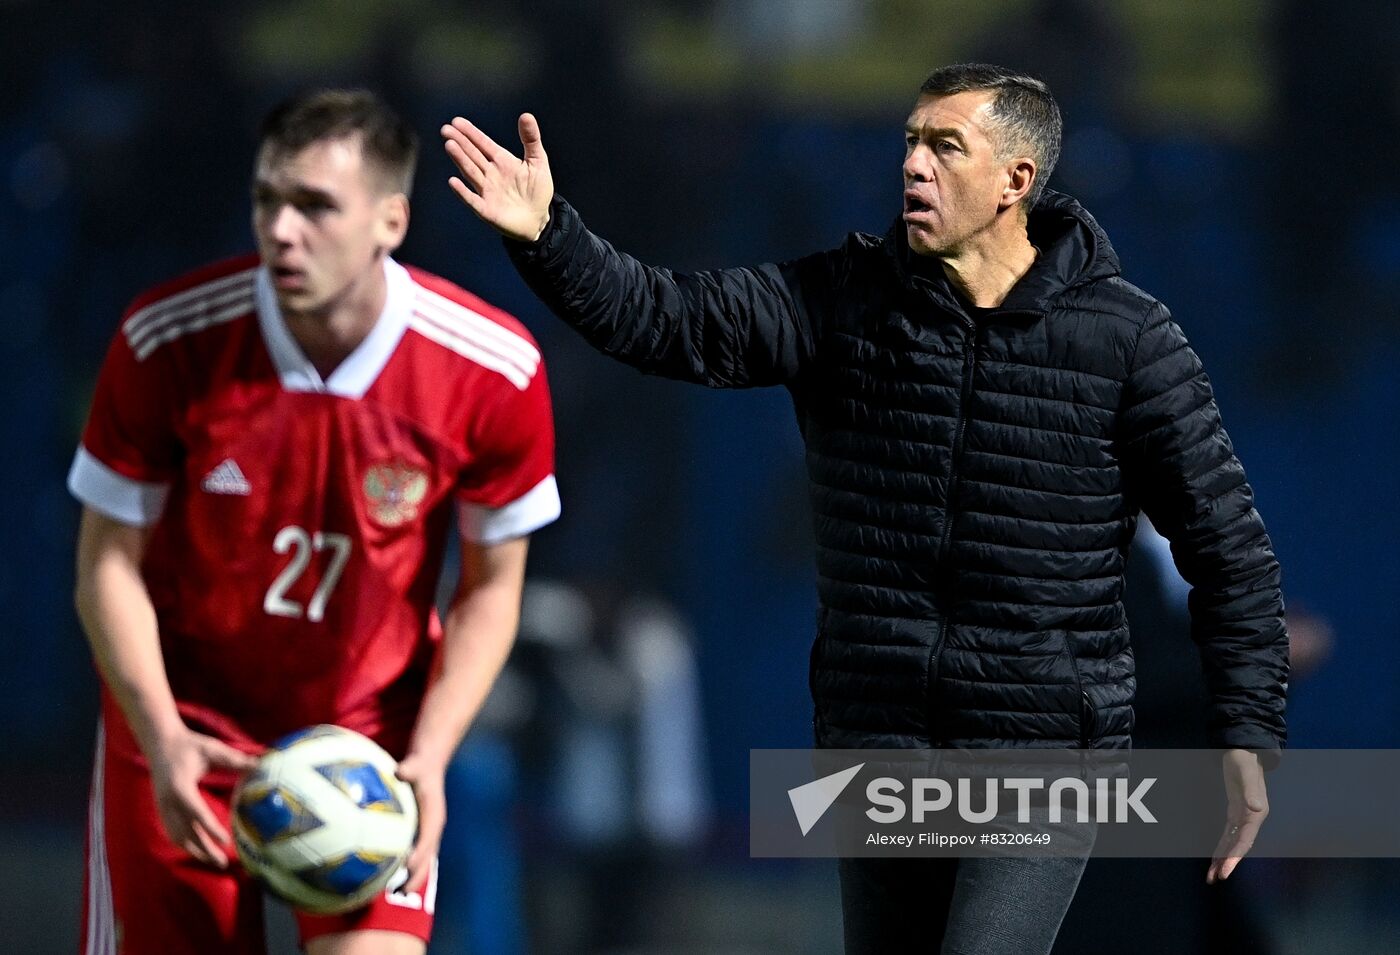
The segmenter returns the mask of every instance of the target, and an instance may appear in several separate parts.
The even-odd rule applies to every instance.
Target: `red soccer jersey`
[[[440,278],[386,261],[389,296],[369,336],[324,382],[286,328],[265,270],[251,257],[212,266],[143,295],[130,307],[107,354],[68,486],[81,502],[125,523],[154,526],[142,572],[156,610],[165,665],[181,714],[190,727],[237,744],[264,743],[311,723],[332,722],[366,733],[400,755],[417,713],[440,630],[433,607],[445,535],[455,516],[463,534],[488,544],[529,533],[558,517],[552,414],[540,353],[518,321]],[[103,697],[112,740],[134,757],[135,744],[107,694]]]

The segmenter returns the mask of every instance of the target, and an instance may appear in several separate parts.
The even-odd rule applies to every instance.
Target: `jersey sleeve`
[[[118,332],[108,350],[99,376],[85,429],[68,475],[68,486],[72,494],[82,503],[107,516],[132,526],[148,526],[158,520],[180,465],[181,453],[174,426],[173,380],[161,372],[162,352],[139,361],[122,333]]]
[[[500,377],[500,390],[472,427],[473,461],[463,473],[459,490],[459,526],[465,539],[481,544],[493,544],[527,535],[556,520],[562,511],[554,471],[554,429],[551,403],[543,363],[522,389]]]

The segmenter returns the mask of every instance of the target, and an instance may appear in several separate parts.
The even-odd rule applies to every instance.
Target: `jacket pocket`
[[[1074,677],[1074,685],[1078,692],[1078,747],[1089,749],[1097,736],[1097,713],[1085,686],[1067,632],[1058,631],[1063,653]]]
[[[1081,748],[1090,748],[1097,737],[1097,715],[1096,710],[1086,690],[1080,689],[1080,710],[1079,719],[1080,735],[1079,744]]]

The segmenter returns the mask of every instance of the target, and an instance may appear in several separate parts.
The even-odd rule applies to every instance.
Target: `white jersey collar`
[[[258,268],[256,283],[256,301],[260,330],[282,385],[287,391],[325,393],[358,400],[374,383],[394,352],[407,326],[414,302],[414,283],[406,269],[386,255],[384,266],[387,283],[387,293],[384,308],[368,335],[324,380],[293,337],[278,306],[269,271],[265,266]]]

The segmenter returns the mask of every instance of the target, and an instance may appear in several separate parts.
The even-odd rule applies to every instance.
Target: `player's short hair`
[[[265,117],[259,131],[259,147],[294,153],[314,143],[356,137],[366,161],[378,169],[390,190],[410,194],[418,150],[418,138],[411,127],[377,95],[365,89],[320,89],[294,95],[274,107]]]
[[[1062,121],[1059,108],[1046,83],[1037,78],[995,65],[979,63],[964,63],[942,67],[929,74],[920,87],[920,95],[946,96],[968,91],[991,91],[995,93],[991,106],[992,131],[999,159],[1014,155],[1028,155],[1035,160],[1037,168],[1035,181],[1024,202],[1024,208],[1031,209],[1039,199],[1061,153]]]

